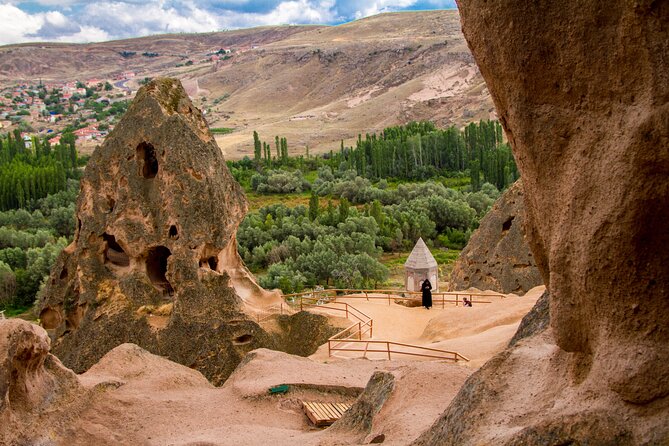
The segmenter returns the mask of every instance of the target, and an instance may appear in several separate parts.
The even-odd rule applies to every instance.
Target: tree
[[[254,148],[254,159],[257,165],[259,165],[261,160],[262,153],[261,152],[261,144],[257,131],[253,130]]]
[[[346,198],[341,198],[340,201],[338,209],[339,215],[339,222],[344,222],[348,218],[349,214],[350,203],[349,202]]]
[[[312,192],[309,203],[309,218],[312,222],[313,221],[317,219],[319,215],[319,199],[317,195]]]

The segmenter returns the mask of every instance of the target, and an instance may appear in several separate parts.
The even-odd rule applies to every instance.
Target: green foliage
[[[278,170],[269,170],[264,173],[259,173],[252,176],[251,181],[251,186],[254,191],[262,193],[300,193],[310,188],[309,182],[305,181],[302,175],[302,172],[298,170],[294,171]]]
[[[41,141],[33,137],[31,149],[26,147],[20,133],[18,131],[0,137],[0,210],[23,208],[29,205],[31,201],[39,199],[67,188],[67,178],[78,178],[78,162],[74,135],[69,132],[62,133],[61,143],[53,147],[46,140]]]
[[[228,128],[222,127],[220,128],[210,128],[211,133],[216,134],[222,134],[220,135],[232,133],[234,130],[233,128]]]
[[[0,309],[7,309],[22,312],[34,302],[36,295],[60,252],[70,241],[75,230],[74,207],[78,189],[78,180],[68,180],[67,189],[37,200],[32,200],[26,205],[26,209],[13,209],[0,212]]]

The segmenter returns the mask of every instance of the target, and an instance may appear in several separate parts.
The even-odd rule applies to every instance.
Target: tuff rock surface
[[[28,440],[33,439],[36,431],[41,431],[40,422],[48,417],[54,406],[70,407],[72,401],[84,393],[74,373],[64,367],[57,358],[49,353],[50,340],[46,332],[40,327],[19,319],[0,320],[0,444],[6,445],[15,444],[35,444]]]
[[[193,106],[180,83],[171,79],[159,79],[140,89],[128,112],[103,144],[95,150],[86,168],[77,205],[78,225],[73,243],[66,248],[54,267],[40,304],[40,321],[53,338],[53,353],[77,373],[86,370],[114,347],[129,342],[200,371],[214,383],[221,383],[248,351],[259,347],[276,348],[278,337],[263,330],[254,320],[254,315],[280,300],[278,293],[268,293],[258,286],[242,263],[236,248],[236,230],[247,209],[247,203],[240,186],[234,181],[200,111]]]
[[[524,208],[522,179],[515,183],[500,197],[482,220],[478,229],[472,236],[456,262],[449,281],[450,291],[462,290],[472,287],[482,290],[493,290],[501,293],[523,295],[532,288],[543,283],[524,235],[523,227],[524,221]]]
[[[669,2],[611,2],[580,0],[566,6],[559,2],[458,0],[464,34],[487,82],[523,178],[529,244],[550,295],[550,327],[520,340],[490,361],[470,377],[441,418],[415,443],[422,445],[652,444],[669,444],[669,242]]]

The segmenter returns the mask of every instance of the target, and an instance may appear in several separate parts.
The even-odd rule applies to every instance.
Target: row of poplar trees
[[[503,142],[503,134],[501,126],[498,121],[485,120],[478,123],[471,123],[460,131],[455,126],[438,130],[432,122],[413,122],[406,125],[387,128],[380,134],[367,134],[364,139],[359,136],[355,147],[344,147],[343,140],[339,153],[330,154],[333,166],[338,166],[343,162],[347,168],[356,170],[358,175],[371,179],[391,178],[413,180],[421,180],[436,176],[457,172],[469,171],[473,190],[478,191],[484,182],[489,182],[501,190],[516,180],[519,176],[514,159],[508,144]]]
[[[19,131],[0,135],[0,210],[23,208],[32,200],[36,200],[65,189],[67,185],[67,178],[77,176],[77,153],[75,147],[75,137],[71,132],[64,133],[59,144],[51,146],[47,139],[41,140],[33,136],[28,143],[24,140]]]

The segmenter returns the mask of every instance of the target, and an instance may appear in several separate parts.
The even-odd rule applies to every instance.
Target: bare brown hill
[[[472,120],[495,117],[490,97],[461,33],[457,11],[420,12],[384,14],[337,26],[297,26],[267,27],[207,34],[165,35],[85,45],[35,44],[0,47],[0,84],[13,83],[17,80],[39,80],[106,79],[125,71],[135,71],[137,76],[126,84],[134,91],[143,77],[171,76],[179,78],[197,105],[207,112],[207,120],[212,127],[226,127],[236,129],[230,134],[217,136],[217,142],[229,160],[252,154],[252,131],[257,130],[264,141],[273,141],[275,134],[287,137],[291,153],[303,153],[308,145],[312,153],[338,149],[341,138],[351,144],[359,135],[414,120],[432,119],[439,125],[462,124]],[[208,54],[221,48],[231,48],[235,51],[229,60],[210,61]],[[121,57],[121,51],[136,52],[133,57]],[[176,67],[189,60],[195,63],[191,66]],[[157,57],[142,56],[144,52],[158,53]]]

